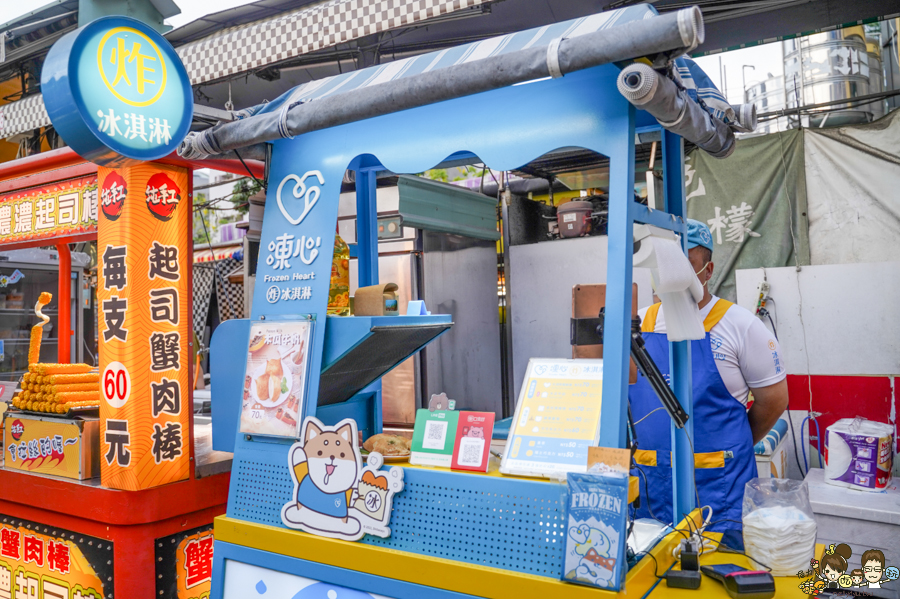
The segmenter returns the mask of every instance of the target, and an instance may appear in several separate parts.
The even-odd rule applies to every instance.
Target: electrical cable
[[[772,326],[774,335],[777,341],[779,340],[778,337],[777,330],[774,322],[768,310],[766,310],[766,316]]]
[[[656,559],[649,551],[645,551],[634,555],[635,558],[645,555],[651,557],[654,563],[654,574],[656,578],[660,579],[664,579],[664,577],[658,574],[658,563]]]
[[[798,314],[801,326],[801,330],[803,338],[803,346],[807,369],[807,378],[809,397],[809,414],[813,415],[813,400],[811,384],[811,376],[808,344],[803,317],[803,304],[802,291],[799,279],[801,269],[799,261],[799,250],[794,229],[793,211],[793,207],[790,196],[786,186],[787,171],[783,138],[783,134],[778,134],[782,167],[783,167],[782,188],[788,203],[788,210],[791,232],[795,265],[798,296]]]
[[[696,482],[696,467],[692,470],[694,474],[692,478],[694,487],[697,504],[695,504],[699,507],[702,505],[699,496],[698,488]],[[691,454],[692,460],[696,454],[691,437],[687,433],[686,429],[682,429],[688,441],[689,445],[691,449]]]
[[[819,468],[824,467],[821,449],[821,437],[820,428],[817,420],[815,417],[811,417],[811,422],[815,423],[816,426],[817,438],[816,446],[819,460]]]
[[[222,275],[219,271],[217,264],[218,260],[213,260],[213,268],[215,275],[219,282],[223,291],[228,289]],[[204,231],[206,235],[208,245],[212,245],[211,238],[209,231],[206,225],[205,219],[201,211],[197,211],[200,216]]]
[[[234,149],[233,151],[247,171],[249,175],[259,186],[262,190],[267,190],[266,185],[255,176],[249,168],[248,166],[237,150],[238,149]]]
[[[718,548],[717,550],[721,553],[727,553],[744,556],[749,560],[758,564],[770,572],[772,571],[772,568],[756,559],[750,556],[745,552],[733,548],[725,544],[720,540],[713,539],[713,538],[704,536],[704,538],[717,544]]]
[[[801,445],[801,449],[803,453],[804,462],[804,466],[806,467],[807,472],[809,472],[809,466],[807,461],[806,452],[806,443],[804,443],[804,439],[805,423],[811,418],[808,416],[801,422],[801,439],[800,437]]]
[[[632,460],[635,465],[635,468],[644,479],[644,484],[646,491],[647,506],[650,517],[660,523],[668,525],[657,518],[655,516],[653,513],[649,496],[649,484],[646,475],[636,463]]]
[[[804,473],[800,461],[799,455],[797,449],[797,442],[796,435],[794,430],[792,418],[790,414],[790,410],[788,410],[788,422],[791,430],[793,446],[796,461],[799,469],[802,476],[805,477],[806,473]]]
[[[651,411],[634,423],[635,426],[647,418],[655,412],[667,409],[664,407],[660,407]]]

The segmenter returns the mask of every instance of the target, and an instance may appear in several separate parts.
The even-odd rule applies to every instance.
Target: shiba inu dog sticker
[[[345,419],[333,426],[326,426],[314,417],[306,417],[302,427],[304,438],[289,449],[288,458],[294,489],[293,497],[282,509],[282,520],[285,526],[320,536],[356,541],[366,533],[384,537],[390,536],[389,522],[394,494],[403,489],[403,469],[395,466],[386,472],[379,472],[383,459],[379,453],[369,453],[367,466],[363,467],[358,442],[357,424],[353,419]]]

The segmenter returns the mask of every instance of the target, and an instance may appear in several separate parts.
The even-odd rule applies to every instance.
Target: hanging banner
[[[214,541],[213,524],[178,533],[167,537],[156,539],[156,551],[157,596],[169,599],[208,599],[211,588],[211,581]]]
[[[97,185],[97,176],[91,175],[0,195],[0,244],[46,239],[55,241],[58,237],[97,232],[97,210],[98,206]]]
[[[113,542],[0,514],[0,598],[82,599],[101,599],[114,596],[114,557]]]
[[[731,301],[736,301],[735,270],[762,267],[775,267],[793,265],[796,251],[801,265],[809,264],[809,241],[807,219],[807,200],[802,131],[791,131],[740,140],[733,155],[723,161],[698,150],[693,151],[685,158],[685,187],[688,217],[707,223],[712,234],[714,247],[712,260],[716,266],[709,287],[711,292]]]
[[[190,357],[190,316],[188,280],[191,274],[190,229],[190,202],[187,169],[147,163],[121,169],[98,168],[101,222],[98,237],[98,262],[99,342],[101,385],[101,481],[105,487],[127,490],[139,490],[183,480],[189,477]]]

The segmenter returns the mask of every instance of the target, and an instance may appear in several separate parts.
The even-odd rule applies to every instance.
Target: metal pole
[[[742,65],[742,93],[743,103],[748,103],[748,98],[746,85],[745,78],[745,69],[748,68],[755,70],[755,66],[751,65]]]
[[[605,307],[605,321],[603,334],[604,352],[604,376],[602,386],[603,409],[600,425],[600,438],[605,446],[624,448],[626,441],[626,425],[628,405],[629,364],[631,345],[631,320],[633,260],[633,220],[635,142],[635,107],[628,105],[626,130],[613,132],[623,147],[611,154],[608,235],[607,281]]]
[[[695,507],[695,494],[694,463],[692,446],[693,432],[693,413],[691,343],[687,341],[669,343],[669,360],[670,386],[687,414],[688,420],[682,430],[671,424],[673,483],[673,521],[678,522]],[[664,172],[665,210],[676,217],[686,217],[686,208],[683,161],[684,143],[682,138],[667,131],[663,131],[662,147]],[[682,240],[685,253],[687,253],[687,238],[683,235]]]
[[[71,359],[70,347],[72,334],[71,319],[71,254],[67,243],[56,245],[59,256],[58,290],[57,295],[58,309],[57,332],[58,355],[57,359],[59,363],[70,363]]]

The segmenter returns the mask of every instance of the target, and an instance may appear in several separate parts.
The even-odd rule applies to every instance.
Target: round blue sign
[[[185,68],[172,46],[157,32],[140,21],[125,17],[102,17],[62,37],[49,51],[42,70],[41,83],[44,103],[52,123],[65,142],[81,156],[99,165],[120,166],[139,161],[155,160],[173,152],[189,130],[193,112],[193,94]]]

